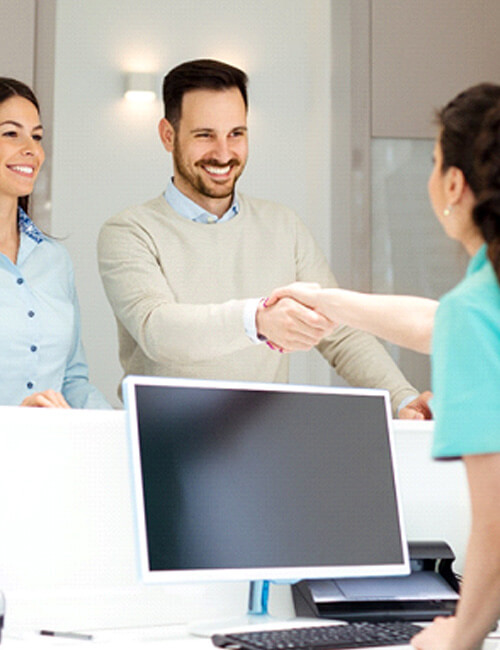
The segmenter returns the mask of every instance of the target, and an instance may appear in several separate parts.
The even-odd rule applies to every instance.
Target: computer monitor
[[[235,580],[296,581],[306,578],[334,578],[409,574],[409,562],[394,465],[389,397],[386,391],[324,387],[140,377],[127,377],[123,386],[129,426],[138,538],[140,572],[143,581],[156,583]]]

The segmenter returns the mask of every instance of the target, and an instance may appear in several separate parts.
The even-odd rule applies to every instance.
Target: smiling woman
[[[37,99],[29,88],[16,80],[0,77],[0,355],[2,359],[2,372],[0,376],[0,404],[48,407],[109,408],[107,401],[89,382],[87,365],[80,339],[80,321],[71,262],[67,253],[61,244],[42,233],[28,217],[28,200],[45,157],[42,145],[43,132]]]
[[[0,111],[7,119],[0,122],[2,138],[0,151],[1,159],[5,161],[5,166],[1,170],[6,173],[6,178],[0,177],[0,191],[7,194],[13,192],[17,195],[27,195],[31,192],[34,181],[44,160],[44,154],[41,144],[43,130],[38,121],[38,111],[32,103],[21,97],[14,96],[5,101]],[[20,121],[8,118],[10,114],[19,115]]]

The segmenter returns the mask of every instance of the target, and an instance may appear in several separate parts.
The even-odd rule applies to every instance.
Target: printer
[[[437,616],[453,615],[459,596],[459,583],[452,569],[455,556],[451,548],[445,542],[437,541],[408,542],[411,574],[407,576],[309,580],[303,580],[291,586],[296,616],[315,617],[348,621],[388,621],[393,620],[430,621]]]

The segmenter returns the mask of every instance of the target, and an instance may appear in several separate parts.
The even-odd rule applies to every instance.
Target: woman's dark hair
[[[476,199],[473,218],[488,245],[488,254],[500,283],[500,85],[488,83],[481,83],[462,92],[437,113],[437,122],[441,129],[439,140],[442,152],[442,172],[453,166],[461,170]]]
[[[28,100],[34,105],[40,114],[40,110],[38,101],[32,90],[25,84],[12,78],[0,77],[0,104],[15,96],[18,96]],[[22,208],[25,212],[28,212],[29,195],[18,199],[18,206]]]
[[[500,283],[500,99],[496,106],[490,110],[486,116],[476,143],[474,163],[475,171],[479,184],[476,204],[473,211],[473,217],[476,224],[479,228],[488,246],[488,254]]]
[[[206,59],[200,59],[183,63],[172,69],[165,77],[163,81],[163,98],[165,118],[177,129],[181,116],[182,101],[184,94],[190,91],[203,89],[216,90],[223,90],[235,87],[240,90],[246,108],[248,107],[247,90],[248,79],[246,74],[241,70],[228,64],[216,60]]]

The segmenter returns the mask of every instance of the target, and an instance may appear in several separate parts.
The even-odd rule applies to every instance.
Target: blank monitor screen
[[[192,580],[332,578],[380,575],[401,575],[409,572],[407,551],[394,474],[388,395],[385,391],[264,384],[129,377],[124,383],[130,434],[142,577],[147,581],[181,581]]]

